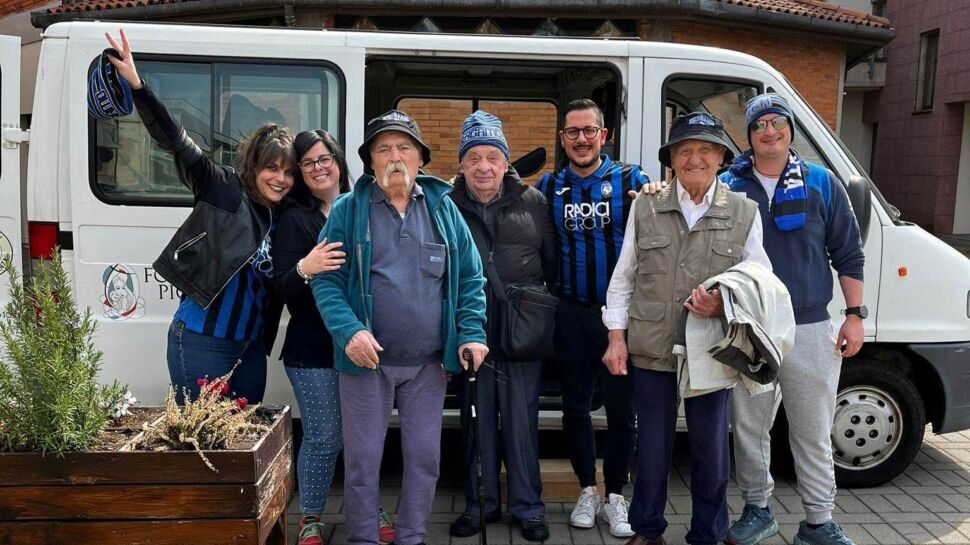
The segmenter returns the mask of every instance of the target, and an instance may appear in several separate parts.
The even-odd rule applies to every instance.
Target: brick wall
[[[456,175],[458,165],[457,152],[459,144],[462,122],[472,111],[472,100],[432,99],[404,99],[397,104],[399,109],[408,113],[418,122],[424,139],[432,151],[432,162],[423,169],[430,174],[446,179]],[[556,107],[549,103],[529,102],[480,101],[479,108],[495,115],[502,120],[504,133],[509,144],[512,160],[516,159],[538,147],[545,147],[548,157],[546,167],[540,172],[524,181],[533,184],[538,181],[544,172],[552,172],[556,148]]]
[[[675,22],[660,35],[653,34],[656,30],[647,25],[640,31],[643,39],[658,38],[678,43],[718,47],[747,53],[761,58],[783,73],[822,118],[834,129],[838,118],[838,101],[841,90],[839,85],[845,51],[842,45],[834,42],[787,36],[782,33],[773,33],[685,22]]]
[[[51,1],[49,0],[0,0],[0,18],[38,8],[47,4]]]
[[[887,16],[892,20],[898,35],[887,47],[886,85],[880,94],[876,121],[879,125],[872,172],[874,180],[890,202],[900,209],[903,219],[914,222],[937,234],[949,234],[953,232],[955,201],[963,124],[964,102],[970,101],[970,15],[970,3],[935,0],[912,3],[906,0],[890,0],[887,4]],[[920,52],[920,34],[935,29],[940,31],[936,83],[933,108],[927,112],[914,112]]]

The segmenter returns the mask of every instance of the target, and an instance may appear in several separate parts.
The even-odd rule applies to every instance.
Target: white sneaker
[[[622,495],[614,494],[609,494],[608,501],[602,505],[600,512],[601,517],[609,524],[611,534],[616,537],[629,537],[634,535],[632,528],[628,521],[628,514],[629,504]]]
[[[582,489],[578,500],[570,516],[570,525],[579,528],[594,528],[596,521],[596,515],[600,512],[601,504],[601,499],[596,488],[593,486]]]

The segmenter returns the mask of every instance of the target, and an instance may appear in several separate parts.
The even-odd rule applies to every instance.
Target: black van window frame
[[[208,65],[211,79],[210,94],[211,103],[210,124],[218,121],[220,95],[216,88],[218,65],[238,66],[243,65],[257,65],[290,66],[308,68],[319,68],[329,72],[336,78],[336,89],[324,88],[329,93],[336,93],[338,109],[335,121],[338,129],[334,135],[338,142],[344,142],[346,119],[346,76],[336,63],[325,60],[289,59],[265,57],[234,57],[210,56],[154,54],[134,54],[135,60],[142,62],[158,62]],[[166,196],[126,196],[105,192],[99,185],[97,177],[97,120],[88,114],[88,183],[92,192],[98,200],[110,205],[189,208],[195,204],[191,192]],[[327,111],[325,98],[321,97],[321,118],[307,127],[314,129],[319,127],[325,121],[324,116]],[[213,141],[209,155],[212,160],[217,146]],[[98,59],[94,57],[89,66],[88,74]],[[321,77],[326,78],[325,72],[321,72]],[[130,115],[137,116],[137,111]]]

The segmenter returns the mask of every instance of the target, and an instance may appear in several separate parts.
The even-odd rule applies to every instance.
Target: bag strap
[[[492,259],[492,245],[490,239],[487,243],[483,238],[488,235],[484,231],[480,233],[476,233],[477,229],[468,228],[477,247],[485,266],[484,272],[487,280],[493,285],[496,298],[503,302],[507,301],[505,290]]]

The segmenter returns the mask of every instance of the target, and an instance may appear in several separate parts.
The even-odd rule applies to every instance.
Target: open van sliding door
[[[89,305],[98,319],[98,346],[104,353],[103,379],[127,382],[135,396],[149,405],[163,402],[169,382],[166,359],[168,329],[181,295],[151,265],[191,210],[192,196],[180,182],[171,156],[153,143],[136,115],[108,121],[95,121],[87,114],[84,101],[86,72],[105,46],[104,31],[117,32],[117,24],[75,23],[71,25],[68,59],[70,108],[68,112],[71,143],[70,189],[77,295],[80,304]],[[337,33],[253,28],[214,28],[125,24],[140,73],[194,141],[218,162],[233,166],[238,141],[263,123],[274,122],[297,131],[324,128],[354,149],[362,139],[364,50],[345,47]],[[280,365],[274,365],[282,343],[277,341],[269,369],[266,403],[292,403],[291,389]]]
[[[22,273],[22,261],[20,167],[21,152],[19,145],[20,136],[19,123],[20,101],[20,37],[0,36],[0,121],[2,121],[2,139],[0,143],[0,199],[0,258],[12,254],[14,266]],[[0,316],[3,312],[2,307],[8,300],[9,275],[0,273]]]

